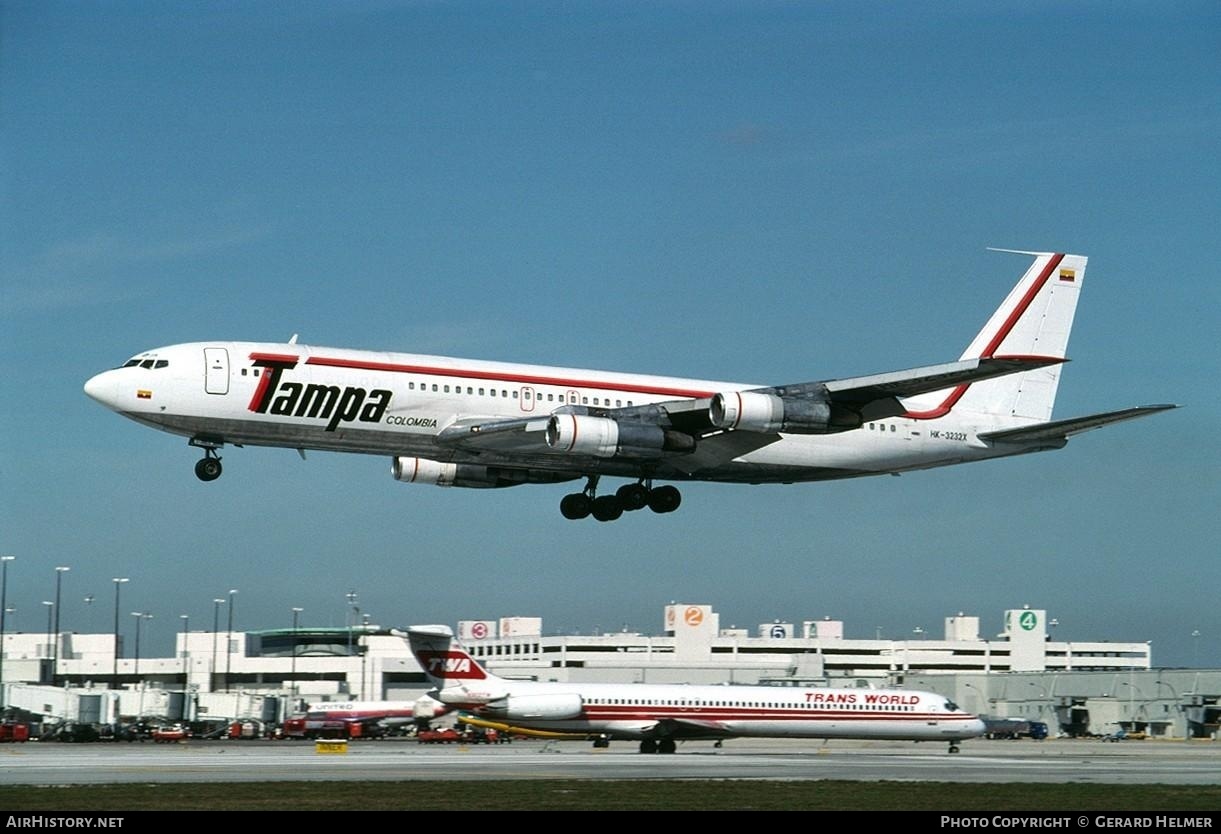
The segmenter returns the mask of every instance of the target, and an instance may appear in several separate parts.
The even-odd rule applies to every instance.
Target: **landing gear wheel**
[[[677,488],[669,485],[665,485],[651,490],[648,495],[648,506],[654,512],[659,514],[672,512],[678,508],[681,502],[681,494]]]
[[[609,738],[602,737],[593,739],[593,747],[596,749],[609,748],[610,742]]]
[[[617,520],[623,514],[623,506],[616,496],[600,496],[592,500],[592,515],[596,520],[604,522]]]
[[[584,519],[590,515],[594,501],[584,493],[573,493],[565,496],[560,503],[561,514],[568,520],[577,520]]]
[[[194,470],[198,479],[205,482],[209,482],[218,478],[222,472],[222,466],[219,458],[213,457],[205,457],[197,462]]]
[[[657,752],[657,742],[653,739],[645,739],[640,742],[639,752],[643,754],[653,754]]]
[[[643,508],[648,505],[649,490],[641,483],[622,485],[616,492],[616,496],[625,511],[635,511]]]
[[[948,752],[951,754],[955,754],[960,752],[960,749],[958,745],[954,743],[950,743]]]
[[[676,752],[676,742],[672,739],[664,739],[658,742],[658,752],[662,754],[672,754]]]

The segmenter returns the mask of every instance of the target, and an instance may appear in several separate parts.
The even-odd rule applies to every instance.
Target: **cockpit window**
[[[959,706],[955,703],[947,699],[945,703],[946,709],[952,712],[956,712],[960,710]]]
[[[121,367],[125,368],[136,367],[140,367],[146,369],[159,369],[167,367],[169,363],[168,360],[162,359],[140,358],[138,357],[127,360]]]

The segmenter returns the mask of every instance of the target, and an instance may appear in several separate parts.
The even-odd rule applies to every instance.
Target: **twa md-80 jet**
[[[1176,406],[1155,404],[1052,422],[1051,413],[1087,260],[1084,256],[1018,252],[1035,260],[958,361],[862,377],[771,386],[309,346],[290,343],[212,342],[180,344],[144,352],[86,382],[85,393],[109,408],[144,425],[185,436],[205,453],[194,469],[204,482],[220,477],[222,446],[259,445],[389,455],[394,479],[410,483],[481,488],[587,480],[583,490],[565,496],[559,506],[565,518],[609,521],[646,506],[658,514],[674,511],[682,500],[677,487],[656,481],[713,481],[757,484],[814,481],[909,471],[1063,447],[1071,435]],[[610,494],[596,492],[602,476],[630,479]]]
[[[606,684],[519,681],[502,679],[486,671],[454,638],[447,625],[411,626],[406,632],[413,654],[436,690],[428,695],[453,709],[468,711],[491,726],[594,736],[595,746],[606,747],[613,738],[639,740],[641,753],[674,753],[677,741],[742,737],[839,739],[879,739],[947,742],[951,753],[958,752],[958,742],[984,734],[985,723],[939,694],[904,689],[806,688],[752,685]]]

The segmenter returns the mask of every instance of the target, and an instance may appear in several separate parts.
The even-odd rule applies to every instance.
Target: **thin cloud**
[[[104,299],[112,300],[136,295],[142,290],[129,284],[118,290],[110,280],[92,276],[108,275],[118,268],[154,263],[162,263],[235,248],[266,237],[272,232],[270,226],[255,226],[216,231],[210,234],[152,240],[119,234],[98,232],[75,239],[58,242],[11,269],[10,278],[0,300],[0,316],[82,306]]]

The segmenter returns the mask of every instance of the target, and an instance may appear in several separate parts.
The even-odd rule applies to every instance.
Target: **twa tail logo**
[[[452,651],[435,651],[421,650],[416,653],[418,661],[429,676],[445,680],[458,679],[471,679],[478,680],[485,679],[486,675],[480,666],[468,655],[464,652]]]

